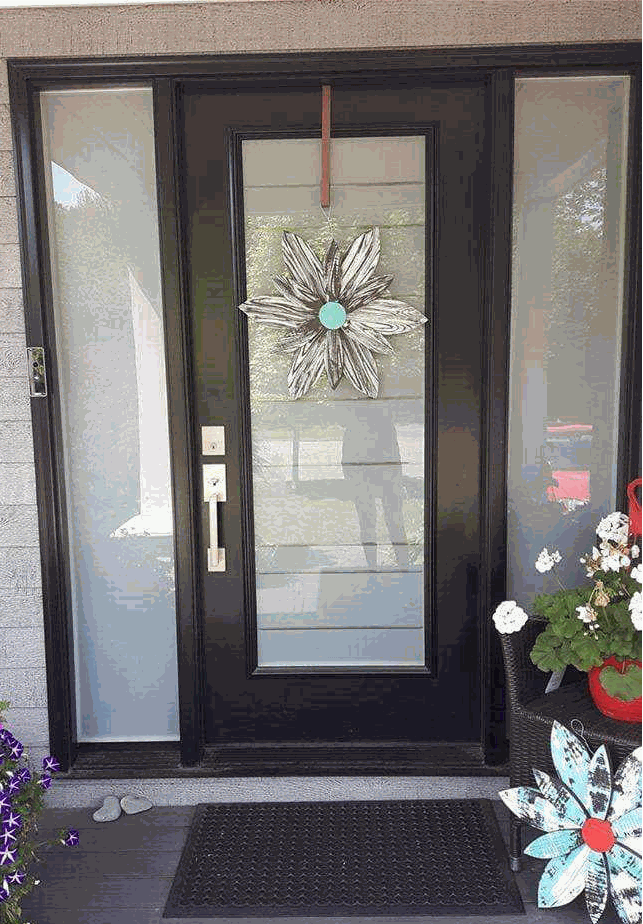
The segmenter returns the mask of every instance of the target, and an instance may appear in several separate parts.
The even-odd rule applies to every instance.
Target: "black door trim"
[[[174,147],[176,110],[184,79],[216,79],[220,87],[272,80],[280,84],[334,79],[376,81],[442,74],[452,80],[491,79],[493,168],[490,193],[493,207],[486,264],[484,361],[485,448],[480,511],[484,526],[484,541],[476,580],[482,656],[484,660],[482,746],[475,760],[483,767],[506,760],[502,663],[487,613],[505,595],[505,482],[508,340],[510,222],[511,218],[511,90],[514,73],[534,68],[541,76],[581,69],[626,71],[634,77],[630,129],[631,144],[626,212],[628,216],[622,401],[619,440],[618,502],[625,505],[624,486],[640,473],[640,382],[635,372],[640,362],[640,282],[638,244],[640,148],[640,44],[634,43],[565,46],[546,45],[464,49],[318,53],[302,55],[81,59],[9,59],[8,70],[13,125],[24,297],[28,340],[45,346],[54,356],[45,212],[37,130],[37,93],[39,89],[88,83],[149,81],[155,88],[159,176],[159,199],[166,310],[174,472],[174,502],[185,543],[177,559],[181,737],[180,764],[192,768],[200,761],[202,685],[198,607],[200,593],[195,562],[201,553],[199,535],[189,499],[197,482],[196,441],[186,382],[180,384],[178,372],[189,356],[190,332],[185,313],[186,298],[181,247],[174,220],[181,206],[177,180],[182,153]],[[113,754],[120,753],[122,765],[162,776],[175,761],[176,747],[79,745],[75,744],[68,557],[64,531],[64,506],[57,398],[32,403],[39,519],[41,542],[50,744],[64,772],[76,764],[79,774],[89,775],[87,760],[100,773],[113,773]],[[247,759],[257,772],[288,773],[297,765],[291,760],[266,763],[266,757]],[[400,756],[386,761],[386,773],[408,772],[408,761]],[[436,773],[434,762],[426,757],[419,760],[415,773]],[[50,362],[51,393],[56,394],[56,369]],[[216,776],[206,760],[198,772]],[[468,757],[461,762],[462,772],[472,773]],[[355,765],[347,755],[345,772]],[[383,763],[375,756],[371,767]]]

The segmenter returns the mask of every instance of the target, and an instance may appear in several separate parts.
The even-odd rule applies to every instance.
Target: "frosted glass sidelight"
[[[621,334],[623,305],[624,220],[629,78],[614,76],[523,78],[516,83],[512,329],[510,391],[508,508],[508,596],[528,605],[547,579],[535,570],[534,563],[542,548],[559,549],[564,559],[558,574],[577,581],[579,556],[595,543],[595,524],[615,506]]]
[[[333,391],[325,375],[301,399],[290,398],[286,380],[294,354],[273,351],[286,328],[248,321],[259,667],[316,667],[423,668],[425,661],[424,638],[424,326],[389,340],[393,355],[375,354],[380,384],[378,398],[372,399],[357,391],[344,376]],[[357,236],[374,227],[380,228],[381,254],[377,274],[393,274],[391,296],[425,312],[425,138],[411,137],[332,139],[330,214],[322,212],[319,197],[320,143],[316,140],[244,140],[243,157],[247,298],[276,293],[273,277],[287,273],[282,259],[282,233],[290,230],[304,239],[322,261],[333,238],[343,253]],[[336,302],[328,302],[319,318],[330,331],[344,323]]]
[[[64,467],[70,556],[77,729],[79,742],[179,740],[174,556],[163,322],[161,298],[152,89],[130,87],[42,92],[41,104],[54,302],[57,363],[63,425]]]

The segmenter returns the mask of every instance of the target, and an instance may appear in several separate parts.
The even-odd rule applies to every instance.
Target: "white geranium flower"
[[[596,531],[598,536],[605,541],[610,541],[618,545],[627,545],[629,529],[629,519],[627,515],[619,512],[613,512],[601,520]]]
[[[578,618],[582,620],[585,623],[589,624],[593,623],[596,619],[596,615],[593,609],[589,605],[576,607],[576,611],[578,614]]]
[[[643,584],[643,565],[637,565],[631,570],[630,575],[633,579],[638,581],[638,582]]]
[[[636,629],[640,631],[643,630],[643,600],[641,592],[639,590],[633,594],[628,606],[632,623]]]
[[[638,546],[639,545],[634,545],[631,547],[630,554],[631,558],[638,558],[640,554],[640,550]]]
[[[540,553],[535,563],[535,567],[540,573],[544,573],[550,571],[556,563],[562,560],[559,550],[556,550],[550,554],[546,546]]]
[[[507,601],[503,601],[496,609],[493,615],[493,620],[497,630],[503,634],[507,634],[519,631],[528,620],[528,615],[522,608],[517,605],[516,601],[511,600]]]
[[[617,554],[611,554],[603,557],[601,565],[602,570],[616,572],[620,571],[621,565],[621,557]]]

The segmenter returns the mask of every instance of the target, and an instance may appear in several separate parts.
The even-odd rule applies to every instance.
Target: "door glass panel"
[[[294,354],[274,350],[287,331],[284,327],[248,321],[259,667],[369,666],[416,668],[424,667],[424,384],[425,380],[424,325],[389,339],[392,354],[374,353],[380,379],[377,398],[366,397],[343,376],[334,391],[324,373],[303,397],[291,398],[287,382]],[[320,145],[318,140],[244,140],[243,147],[246,282],[248,298],[276,293],[274,276],[289,275],[282,253],[282,232],[294,232],[307,242],[322,262],[333,239],[343,255],[358,236],[379,227],[382,250],[376,274],[393,274],[389,295],[425,312],[425,137],[333,138],[331,163],[332,193],[330,214],[323,212],[319,201]]]
[[[179,739],[173,529],[163,323],[161,297],[152,90],[148,87],[42,92],[41,101],[54,306],[70,565],[78,741],[175,740]]]
[[[520,79],[516,85],[512,334],[510,390],[508,518],[508,595],[529,604],[547,578],[536,571],[534,562],[543,547],[560,550],[563,559],[557,573],[570,587],[578,580],[579,557],[594,545],[597,520],[615,508],[621,335],[623,303],[624,219],[629,77],[593,76]]]

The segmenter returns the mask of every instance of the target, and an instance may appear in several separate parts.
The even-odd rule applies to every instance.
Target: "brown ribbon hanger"
[[[325,83],[322,87],[322,106],[321,123],[322,133],[321,156],[321,171],[320,194],[321,208],[330,208],[330,136],[331,114],[331,86]]]

